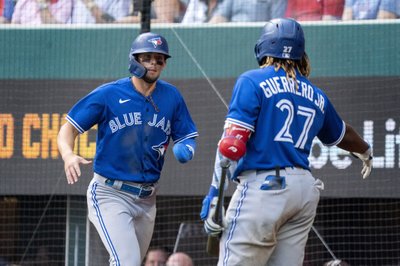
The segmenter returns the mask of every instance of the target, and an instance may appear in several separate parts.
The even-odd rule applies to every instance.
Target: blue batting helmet
[[[165,55],[166,58],[170,58],[168,44],[165,38],[158,34],[150,32],[146,32],[148,33],[143,33],[138,36],[132,43],[129,55],[129,71],[135,76],[139,78],[144,77],[146,73],[146,69],[136,60],[135,55],[142,53],[159,53]]]
[[[270,56],[276,58],[297,60],[301,59],[305,51],[305,43],[304,34],[301,25],[295,20],[287,18],[277,18],[279,19],[274,19],[266,23],[262,30],[261,35],[254,48],[256,58],[260,66],[263,60],[266,56]]]

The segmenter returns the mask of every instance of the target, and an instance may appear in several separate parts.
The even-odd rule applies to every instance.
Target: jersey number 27
[[[277,134],[273,140],[278,141],[289,142],[294,143],[294,141],[290,131],[295,115],[301,116],[305,116],[305,121],[302,128],[298,139],[295,144],[296,148],[304,149],[308,138],[309,132],[312,126],[316,112],[315,110],[304,106],[298,106],[297,111],[290,100],[285,99],[281,99],[276,105],[282,112],[286,111],[287,115],[283,125],[281,129]]]

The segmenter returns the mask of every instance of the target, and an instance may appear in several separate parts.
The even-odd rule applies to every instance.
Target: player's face
[[[139,62],[144,66],[147,70],[146,78],[151,82],[155,82],[159,77],[166,64],[166,60],[164,55],[163,54],[155,53],[144,53],[138,55]]]

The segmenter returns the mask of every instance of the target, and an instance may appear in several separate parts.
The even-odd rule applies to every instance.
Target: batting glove
[[[359,158],[363,163],[363,167],[361,173],[361,174],[364,180],[366,178],[370,175],[372,168],[372,164],[373,160],[372,151],[371,147],[369,147],[366,152],[362,153],[363,154],[357,153],[350,153],[357,158]]]
[[[211,202],[209,213],[204,223],[204,228],[207,234],[211,236],[219,237],[221,234],[223,230],[223,225],[221,225],[214,221],[214,219],[218,197],[214,197]],[[222,214],[223,216],[224,211],[223,209],[221,216]]]
[[[217,197],[218,193],[218,189],[216,187],[212,186],[210,186],[209,192],[207,196],[203,199],[201,212],[200,215],[201,220],[206,220],[209,214],[211,203],[214,197]]]

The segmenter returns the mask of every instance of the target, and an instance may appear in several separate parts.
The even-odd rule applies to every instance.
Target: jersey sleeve
[[[254,127],[260,110],[261,102],[261,98],[258,92],[259,92],[249,78],[243,76],[238,78],[233,90],[233,93],[229,107],[229,110],[227,115],[226,122],[232,123],[241,126],[250,130],[254,132],[255,128]]]
[[[176,111],[175,110],[174,120],[172,126],[172,132],[171,132],[174,143],[180,142],[186,139],[193,138],[197,137],[198,135],[197,129],[192,119],[186,104],[182,96],[180,94],[179,96]]]
[[[79,133],[83,133],[88,130],[94,125],[100,121],[104,108],[105,103],[104,98],[100,89],[96,89],[86,96],[77,102],[72,108],[67,115],[66,119],[77,129]]]
[[[321,141],[324,145],[331,146],[337,145],[342,139],[345,133],[346,128],[344,122],[338,114],[333,106],[327,97],[325,98],[326,104],[325,111],[325,115],[322,128],[320,130],[317,136]]]

